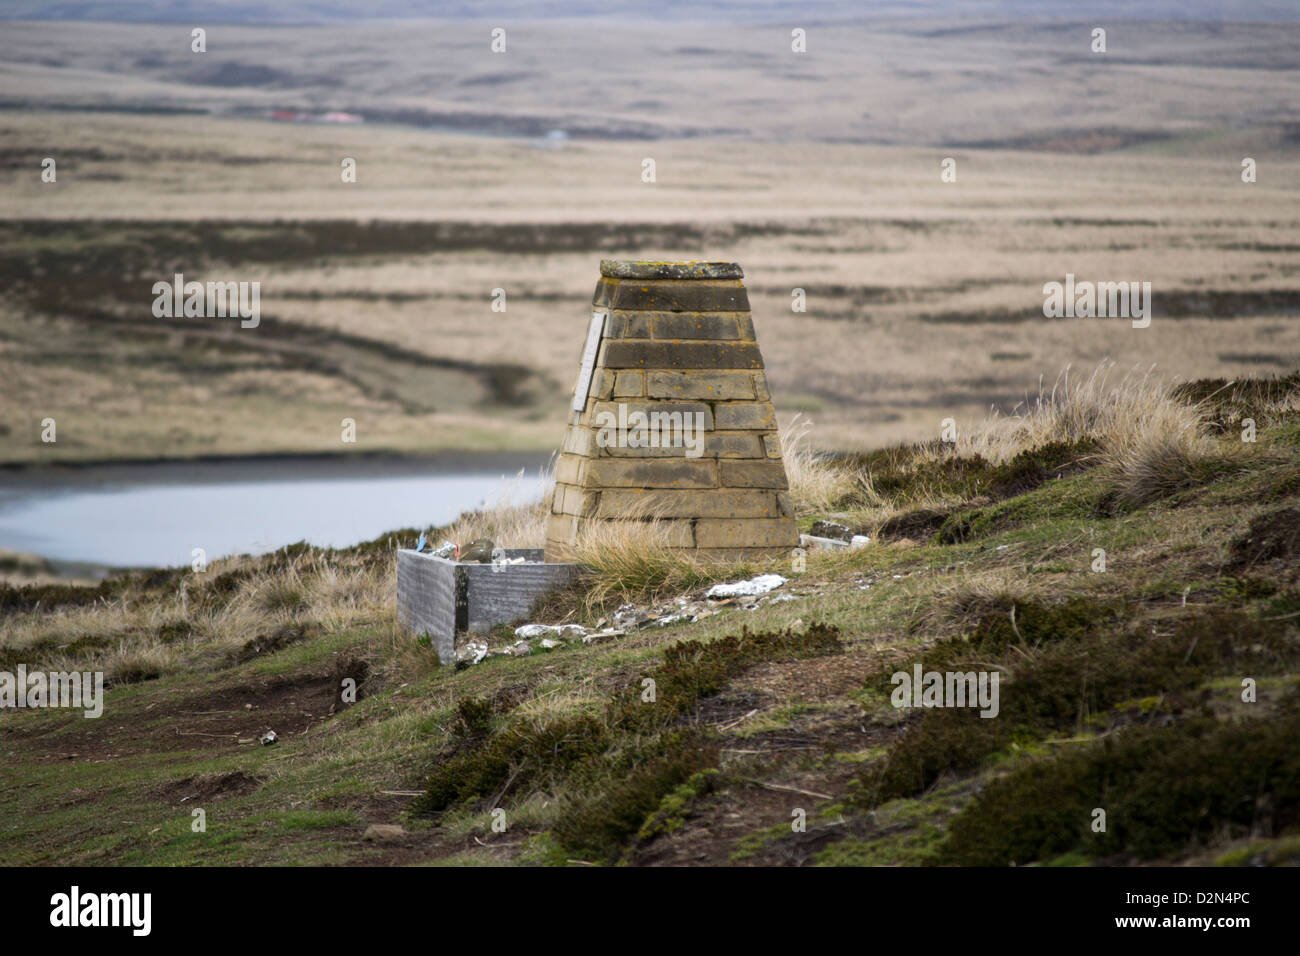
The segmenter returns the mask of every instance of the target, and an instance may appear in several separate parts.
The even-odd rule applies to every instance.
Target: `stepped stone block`
[[[605,366],[612,369],[715,369],[719,368],[738,369],[755,369],[764,367],[756,343],[730,342],[717,342],[618,340],[608,342],[603,350]]]
[[[778,437],[776,419],[738,263],[605,260],[593,297],[592,314],[567,432],[556,469],[556,483],[547,530],[546,560],[560,562],[570,556],[584,531],[601,521],[657,519],[671,546],[720,560],[786,552],[798,546],[798,534]]]
[[[759,488],[788,489],[788,482],[783,464],[780,460],[767,459],[758,461],[724,461],[719,463],[721,483],[726,487],[741,488]]]
[[[722,400],[753,400],[757,398],[752,373],[741,371],[723,371],[713,372],[702,370],[693,374],[686,372],[660,372],[634,373],[644,376],[646,395],[654,399],[695,398]]]

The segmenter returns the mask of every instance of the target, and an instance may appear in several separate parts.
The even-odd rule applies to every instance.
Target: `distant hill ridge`
[[[298,24],[418,18],[469,19],[504,17],[519,19],[610,18],[629,21],[647,18],[645,5],[627,0],[449,0],[377,0],[361,6],[342,0],[290,0],[270,6],[238,0],[179,0],[15,0],[0,7],[0,20],[79,20],[134,23],[187,23]],[[1123,0],[1103,0],[1089,5],[1085,17],[1075,0],[931,0],[927,3],[888,2],[871,5],[870,19],[990,16],[1033,19],[1085,19],[1200,20],[1234,22],[1300,21],[1300,7],[1288,0],[1262,0],[1249,4],[1227,4],[1214,0],[1149,0],[1139,5]],[[664,0],[653,7],[653,20],[662,21],[665,16],[696,20],[790,21],[794,25],[849,19],[864,19],[863,5],[852,0],[829,0],[810,12],[803,4],[779,0]]]

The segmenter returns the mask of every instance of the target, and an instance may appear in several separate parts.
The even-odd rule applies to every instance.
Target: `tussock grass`
[[[174,648],[163,645],[139,642],[128,644],[124,642],[118,648],[106,655],[99,661],[96,669],[104,671],[109,683],[134,683],[159,677],[165,673],[176,669],[178,655]]]
[[[589,614],[609,604],[673,593],[686,592],[729,576],[749,574],[753,566],[744,562],[730,563],[704,561],[688,552],[670,547],[668,527],[655,517],[644,520],[627,520],[590,523],[580,533],[572,554],[572,559],[586,567],[584,606]]]
[[[477,511],[463,513],[444,531],[438,533],[438,540],[432,544],[436,548],[445,539],[464,545],[481,538],[489,538],[500,548],[544,548],[546,527],[554,481],[554,456],[542,473],[543,489],[540,497],[531,501],[518,501],[524,476],[523,469],[508,483],[487,506]]]
[[[961,455],[978,455],[994,463],[1003,463],[1022,451],[1054,442],[1092,441],[1109,450],[1117,450],[1135,442],[1143,434],[1194,431],[1201,422],[1195,408],[1170,399],[1167,385],[1155,375],[1154,368],[1130,370],[1117,377],[1115,362],[1107,361],[1100,363],[1088,376],[1079,378],[1068,365],[1049,389],[1040,381],[1038,395],[1010,416],[991,415],[985,423],[958,435],[954,450]]]
[[[278,612],[294,613],[303,610],[307,605],[307,599],[295,568],[291,569],[282,576],[267,579],[256,592],[256,600],[262,608],[273,613]]]
[[[595,688],[576,688],[567,684],[558,684],[546,690],[540,691],[522,702],[514,711],[515,717],[537,724],[552,721],[562,716],[586,712],[597,712],[603,703]]]
[[[1201,407],[1172,398],[1169,385],[1150,368],[1117,373],[1115,362],[1103,362],[1087,376],[1079,379],[1068,366],[1048,390],[1040,383],[1038,396],[1014,417],[993,416],[982,426],[957,439],[957,454],[976,455],[996,464],[1006,463],[1018,454],[1054,443],[1089,444],[1100,449],[1096,460],[1105,468],[1119,504],[1136,507],[1202,480],[1218,456],[1217,446],[1209,439]]]
[[[870,487],[868,478],[859,474],[857,470],[813,450],[809,437],[813,423],[796,414],[778,431],[783,459],[790,486],[790,492],[796,508],[801,514],[832,510],[857,490]]]
[[[290,628],[310,626],[329,633],[392,620],[395,573],[389,554],[381,560],[361,550],[331,551],[293,544],[263,557],[238,556],[214,562],[202,573],[170,572],[154,574],[155,580],[133,578],[119,585],[121,596],[89,604],[7,613],[0,643],[0,656],[7,660],[60,670],[103,670],[111,681],[126,682],[149,679],[173,672],[206,668],[239,657],[248,644]]]
[[[1003,497],[1024,492],[1052,476],[1093,467],[1102,469],[1114,503],[1124,509],[1140,506],[1248,465],[1256,453],[1251,446],[1217,441],[1212,434],[1213,409],[1207,398],[1189,399],[1205,390],[1171,386],[1150,368],[1119,372],[1114,362],[1106,361],[1082,378],[1067,367],[1049,388],[1040,383],[1037,396],[1008,415],[992,414],[976,427],[959,431],[955,442],[936,442],[890,449],[852,460],[859,471],[857,498],[879,523],[902,512],[922,507],[942,509],[987,495]],[[1269,408],[1279,410],[1295,399],[1274,388],[1266,394]]]
[[[937,588],[933,600],[925,605],[912,622],[911,629],[929,634],[946,635],[967,629],[992,611],[1004,611],[1009,613],[1012,608],[1042,597],[1045,588],[1036,582],[1021,568],[995,568],[990,570],[973,571],[963,575],[958,583],[941,583]]]
[[[1224,454],[1202,435],[1194,432],[1153,432],[1135,436],[1134,441],[1110,454],[1107,459],[1116,501],[1122,507],[1137,507],[1202,483],[1217,471],[1226,469],[1243,456]]]
[[[1172,386],[1152,369],[1133,369],[1117,376],[1115,363],[1103,362],[1086,379],[1072,379],[1068,366],[1049,392],[1041,390],[1035,403],[1016,419],[994,420],[972,437],[972,447],[979,448],[995,460],[1004,460],[1008,453],[1054,442],[1093,442],[1100,450],[1099,458],[1118,504],[1131,509],[1248,465],[1256,453],[1250,445],[1218,442],[1210,435],[1215,408],[1193,388]],[[1279,388],[1268,391],[1269,415],[1292,405],[1298,397]]]

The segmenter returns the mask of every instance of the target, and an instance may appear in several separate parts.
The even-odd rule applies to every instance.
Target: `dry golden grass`
[[[938,637],[952,636],[968,630],[993,607],[1011,607],[1020,602],[1041,598],[1049,589],[1020,567],[1009,566],[969,572],[961,575],[960,580],[938,585],[931,599],[916,616],[913,629]]]
[[[702,558],[691,551],[673,547],[666,523],[648,511],[645,516],[631,519],[588,523],[581,529],[576,545],[571,549],[570,558],[585,567],[583,606],[589,617],[612,605],[627,601],[650,600],[673,594],[681,594],[720,580],[732,580],[752,575],[767,562],[756,560],[722,561]]]
[[[992,414],[985,422],[958,434],[952,450],[961,455],[978,455],[995,464],[1008,461],[1020,452],[1055,442],[1094,442],[1112,456],[1118,456],[1158,435],[1174,441],[1179,435],[1192,442],[1200,433],[1203,419],[1195,406],[1171,399],[1171,384],[1156,374],[1154,367],[1132,369],[1117,375],[1115,362],[1101,362],[1088,376],[1079,377],[1067,366],[1049,389],[1040,382],[1038,396],[1007,416]],[[932,447],[927,454],[935,458],[944,453]]]
[[[588,609],[670,591],[686,591],[707,579],[705,563],[686,552],[670,547],[667,528],[652,516],[642,520],[588,522],[581,530],[576,544],[571,551],[571,559],[589,569],[584,600]]]
[[[517,707],[512,715],[534,726],[542,726],[555,719],[569,716],[584,711],[598,714],[603,710],[604,699],[598,687],[591,683],[580,682],[575,686],[573,681],[540,689]]]
[[[0,460],[16,461],[338,450],[338,420],[366,421],[356,450],[553,449],[559,442],[598,259],[607,256],[726,258],[742,262],[778,413],[815,413],[820,448],[858,450],[933,437],[942,418],[979,422],[992,404],[1009,411],[1040,371],[1120,356],[1188,378],[1290,369],[1300,351],[1300,258],[1293,100],[1298,24],[1125,22],[1123,54],[1099,67],[1075,21],[945,17],[940,31],[923,3],[913,19],[829,11],[801,57],[770,24],[730,22],[685,45],[683,22],[519,21],[508,58],[490,55],[479,27],[456,21],[311,27],[225,25],[209,53],[194,57],[166,25],[11,22],[0,35],[0,71],[9,100],[48,108],[5,112],[0,255],[14,257],[13,288],[88,279],[84,297],[43,315],[19,294],[0,303]],[[214,341],[190,327],[160,327],[150,313],[149,280],[173,272],[261,281],[265,315],[292,326],[288,349],[249,334]],[[1082,278],[1151,281],[1157,306],[1151,327],[1136,331],[1120,320],[1044,320],[1041,286],[1070,272]],[[540,375],[529,407],[483,406],[480,380],[460,370],[377,356],[367,342],[461,363],[525,362]],[[361,126],[268,122],[275,107],[377,111]],[[198,221],[229,223],[217,263],[187,248]],[[43,446],[32,424],[49,415],[69,425],[66,440]],[[374,243],[396,222],[431,226],[398,247]],[[561,149],[537,149],[536,133],[554,126],[575,134]],[[327,219],[368,224],[359,235],[312,234]],[[114,274],[114,252],[127,248],[156,250]],[[85,220],[120,222],[118,235],[86,236]],[[317,334],[318,362],[284,367]],[[283,256],[272,223],[307,243]],[[58,183],[39,184],[40,160],[58,157]],[[194,109],[192,116],[112,112],[153,107]],[[358,160],[358,183],[340,182],[341,157]],[[1239,179],[1244,156],[1260,163],[1257,183]],[[956,159],[957,182],[940,181],[939,161]],[[144,241],[158,223],[172,223],[169,242]],[[507,290],[508,311],[490,312],[492,289]],[[657,182],[640,181],[642,159],[657,161]],[[92,307],[112,309],[112,326],[86,318]],[[807,95],[838,87],[852,73],[852,95]],[[807,312],[791,311],[792,289],[807,291]]]
[[[280,563],[242,556],[211,563],[198,583],[182,585],[174,591],[152,592],[148,598],[138,601],[123,598],[81,607],[7,615],[0,651],[23,654],[31,663],[42,662],[56,669],[103,670],[109,680],[135,680],[176,670],[200,668],[240,653],[249,641],[295,626],[312,626],[331,633],[394,620],[395,571],[390,562],[375,563],[356,556],[309,549]],[[200,603],[195,597],[207,583],[232,572],[245,574],[228,596]]]
[[[519,501],[521,487],[526,477],[523,469],[498,492],[496,499],[483,509],[462,514],[431,544],[436,550],[446,539],[463,547],[475,540],[485,538],[493,541],[497,548],[544,548],[547,518],[549,514],[554,483],[554,455],[549,464],[543,468],[541,475],[542,492],[532,501]]]
[[[157,328],[147,284],[124,286],[119,275],[95,285],[106,302],[80,303],[56,318],[32,315],[20,295],[0,303],[0,458],[45,462],[55,458],[338,450],[338,420],[364,421],[356,450],[461,448],[555,449],[578,359],[598,259],[647,255],[737,259],[744,269],[770,384],[781,422],[800,412],[816,417],[816,446],[841,451],[937,437],[940,420],[953,416],[964,429],[983,419],[992,405],[1009,413],[1045,369],[1093,366],[1106,355],[1189,379],[1288,370],[1300,353],[1300,325],[1288,319],[1300,297],[1300,221],[1277,212],[1294,207],[1300,170],[1292,155],[1261,158],[1270,176],[1244,185],[1225,151],[1168,155],[1151,147],[1091,157],[1015,151],[955,151],[962,171],[958,184],[940,184],[935,150],[903,147],[754,143],[739,151],[725,140],[674,140],[653,144],[661,181],[642,185],[636,171],[647,144],[574,142],[561,151],[533,150],[528,143],[391,128],[288,127],[242,119],[10,113],[4,123],[16,151],[54,142],[81,155],[109,139],[114,151],[78,160],[53,191],[23,189],[25,169],[0,169],[10,216],[43,220],[41,227],[5,226],[0,252],[19,263],[86,243],[79,226],[42,232],[54,220],[182,216],[177,238],[186,238],[186,217],[230,222],[230,262],[218,266],[188,255],[175,264],[188,274],[260,280],[266,326],[213,341],[208,327]],[[1121,319],[1043,319],[1042,284],[1072,272],[1081,278],[1151,280],[1156,309],[1149,329],[1134,329]],[[475,364],[524,361],[541,376],[533,404],[513,410],[481,405],[463,374],[392,361],[376,353],[389,345],[415,355]],[[321,338],[316,366],[280,369],[282,351],[261,334],[276,320]],[[304,167],[337,165],[337,154],[380,149],[356,191],[303,176]],[[106,262],[153,227],[115,227],[85,248]],[[402,248],[371,252],[389,222],[429,225]],[[42,445],[33,423],[50,414],[61,422],[58,445]],[[85,320],[81,305],[102,305],[119,318],[110,328]],[[277,243],[308,235],[308,247],[338,254],[285,253]],[[320,224],[321,216],[379,223],[349,232]],[[192,133],[197,145],[182,157],[166,144]],[[508,311],[490,311],[491,289],[508,291]],[[807,290],[808,312],[791,311],[791,289]],[[164,252],[136,267],[169,274]],[[220,374],[204,356],[219,346]]]
[[[814,424],[796,413],[780,429],[780,441],[783,459],[790,486],[790,492],[797,511],[802,514],[831,510],[848,495],[863,485],[864,477],[859,470],[834,461],[814,450],[810,437]]]
[[[956,444],[959,454],[979,455],[994,463],[1006,462],[1019,453],[1053,443],[1094,443],[1120,503],[1131,508],[1206,480],[1210,469],[1239,467],[1243,458],[1253,453],[1250,446],[1215,441],[1209,436],[1205,403],[1177,400],[1172,383],[1155,374],[1154,368],[1132,369],[1117,376],[1115,363],[1104,362],[1085,378],[1073,377],[1067,367],[1049,391],[1041,388],[1036,401],[1012,417],[995,416]]]
[[[821,502],[814,512],[833,511],[873,536],[891,519],[928,510],[941,514],[963,505],[979,505],[1032,477],[1036,468],[1074,470],[1093,467],[1106,486],[1108,505],[1131,509],[1225,476],[1258,466],[1278,457],[1266,443],[1243,442],[1245,418],[1254,418],[1260,427],[1281,423],[1294,413],[1299,392],[1294,377],[1179,383],[1147,367],[1121,370],[1107,360],[1084,376],[1065,369],[1050,388],[1040,384],[1037,397],[1004,415],[994,410],[985,419],[958,431],[955,443],[938,441],[896,446],[862,457],[815,459],[818,469],[838,470],[853,488],[847,495],[833,476],[819,475],[813,487],[835,489],[831,493],[810,496]]]

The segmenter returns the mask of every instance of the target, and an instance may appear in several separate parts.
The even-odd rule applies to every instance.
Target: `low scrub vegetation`
[[[708,565],[669,547],[652,515],[595,529],[580,545],[587,576],[540,607],[538,620],[594,625],[621,603],[702,601],[709,583],[777,571],[788,583],[760,600],[707,602],[710,613],[601,639],[447,668],[393,620],[393,550],[420,533],[409,528],[339,552],[301,546],[217,562],[204,571],[135,572],[86,588],[59,584],[0,588],[0,665],[106,671],[110,720],[86,721],[55,712],[3,719],[13,781],[0,805],[23,829],[0,834],[0,859],[33,862],[48,854],[88,862],[446,862],[1030,865],[1052,863],[1291,861],[1300,829],[1294,746],[1300,666],[1300,444],[1291,379],[1167,387],[1148,375],[1102,372],[1080,382],[1062,380],[1021,415],[997,419],[959,440],[848,457],[800,456],[798,435],[784,437],[803,528],[819,520],[873,536],[867,548],[809,553],[804,571],[783,560]],[[998,675],[996,718],[971,707],[894,707],[894,677],[921,672]],[[432,533],[434,539],[492,536],[504,545],[538,545],[544,506],[506,502]],[[224,781],[221,838],[197,840],[168,802]],[[95,815],[43,811],[61,796],[46,755],[70,753]],[[401,823],[405,843],[380,845],[361,840],[361,818]],[[1258,421],[1255,444],[1220,422]],[[498,650],[517,640],[506,628],[486,639]],[[256,746],[268,728],[280,735],[275,747]]]
[[[563,792],[564,809],[556,814],[555,836],[568,851],[603,860],[615,859],[665,797],[694,775],[717,767],[718,743],[697,711],[701,701],[716,696],[729,681],[759,663],[831,654],[842,649],[835,629],[819,625],[798,633],[788,630],[726,637],[706,644],[688,640],[665,648],[663,663],[609,698],[600,714],[586,706],[539,720],[534,716],[492,718],[491,705],[481,701],[462,702],[449,751],[440,758],[412,812],[431,815],[468,804],[481,810],[496,807],[505,798],[543,788]]]

